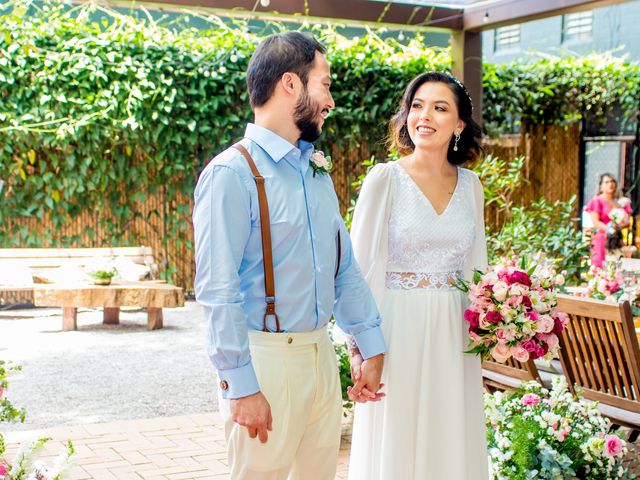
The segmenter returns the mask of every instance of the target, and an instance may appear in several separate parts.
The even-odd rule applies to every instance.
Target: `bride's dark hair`
[[[431,82],[445,83],[453,93],[455,99],[459,117],[465,124],[458,143],[458,150],[454,151],[454,140],[453,135],[450,142],[447,157],[449,162],[454,165],[460,165],[474,160],[481,154],[482,150],[479,141],[482,135],[480,127],[472,118],[473,105],[467,90],[461,82],[450,74],[443,72],[426,72],[416,77],[410,82],[405,91],[399,109],[390,122],[388,143],[390,148],[396,148],[403,156],[411,153],[415,147],[409,135],[407,124],[407,120],[413,100],[417,91],[424,83]]]

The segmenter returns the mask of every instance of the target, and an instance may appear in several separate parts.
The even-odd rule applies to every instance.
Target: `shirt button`
[[[227,381],[223,380],[220,383],[220,388],[225,391],[228,390],[229,386]]]
[[[289,336],[287,339],[287,343],[290,344],[294,343],[293,342],[293,338]]]

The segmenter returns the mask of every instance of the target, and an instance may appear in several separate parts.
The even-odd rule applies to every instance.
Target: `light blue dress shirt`
[[[297,148],[275,133],[253,124],[248,124],[242,143],[251,155],[265,181],[270,214],[275,286],[276,307],[282,331],[301,332],[317,330],[325,326],[333,313],[339,326],[354,337],[365,359],[386,352],[378,312],[371,293],[362,276],[353,255],[350,238],[340,215],[338,201],[330,176],[314,172],[309,163],[314,146],[301,140]],[[245,159],[236,149],[229,148],[213,159],[202,172],[196,187],[193,217],[196,258],[195,288],[197,301],[203,306],[208,324],[208,353],[221,381],[227,382],[228,389],[222,392],[223,398],[240,398],[260,391],[252,363],[249,349],[248,330],[262,330],[265,300],[262,243],[256,184]],[[334,279],[337,262],[337,232],[341,234],[341,257],[339,275]],[[268,316],[270,329],[275,331],[275,320]]]

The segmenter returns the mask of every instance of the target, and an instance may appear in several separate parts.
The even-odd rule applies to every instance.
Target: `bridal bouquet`
[[[629,214],[622,208],[616,207],[609,212],[609,216],[612,222],[615,226],[620,227],[629,223]]]
[[[474,271],[473,282],[460,281],[459,288],[468,294],[471,303],[464,313],[464,318],[468,322],[470,339],[467,353],[474,353],[484,359],[490,356],[499,362],[504,362],[511,357],[521,362],[539,358],[551,359],[557,357],[559,346],[559,336],[568,321],[568,316],[556,308],[556,288],[564,284],[564,276],[548,266],[537,265],[527,268],[524,261],[519,267],[514,260],[506,260],[486,272]]]
[[[571,479],[598,480],[635,478],[625,460],[628,450],[626,442],[615,434],[609,434],[611,423],[600,414],[596,403],[578,401],[568,390],[565,377],[554,378],[551,391],[543,388],[536,382],[529,382],[516,392],[485,394],[485,409],[489,444],[490,472],[492,480],[534,479],[544,480]]]

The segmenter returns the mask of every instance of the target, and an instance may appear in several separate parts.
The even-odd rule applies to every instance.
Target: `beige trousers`
[[[246,429],[231,421],[229,400],[220,399],[220,412],[224,421],[231,478],[237,480],[334,480],[340,442],[340,425],[342,413],[341,392],[336,355],[326,328],[311,332],[293,333],[268,333],[253,331],[249,332],[252,361],[261,390],[270,404],[273,420],[273,428],[265,445],[249,437]]]

